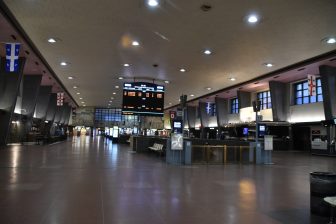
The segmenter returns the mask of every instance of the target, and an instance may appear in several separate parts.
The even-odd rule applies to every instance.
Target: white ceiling
[[[115,89],[115,85],[122,86],[123,80],[118,80],[119,75],[131,79],[139,77],[160,80],[169,80],[171,84],[166,85],[165,107],[170,107],[169,103],[177,104],[180,94],[193,94],[197,97],[259,76],[295,63],[336,49],[336,45],[328,45],[320,41],[325,37],[336,36],[336,1],[332,0],[317,1],[313,0],[289,0],[273,1],[267,0],[249,1],[207,0],[206,3],[211,4],[213,8],[207,12],[200,11],[200,6],[205,2],[198,0],[166,0],[158,9],[149,9],[142,0],[102,0],[98,1],[80,0],[57,0],[4,0],[7,5],[47,61],[78,103],[82,102],[76,92],[80,92],[87,106],[106,106],[113,95],[113,107],[121,107],[121,89]],[[255,13],[261,16],[261,21],[253,25],[247,24],[245,20],[249,13]],[[47,42],[48,37],[55,37],[61,40],[54,45]],[[202,53],[205,48],[213,49],[213,55],[207,56]],[[63,68],[58,64],[62,61],[71,62],[70,66]],[[131,45],[131,40],[138,40],[142,46],[136,47]],[[271,62],[276,65],[270,69],[262,65],[266,62]],[[178,72],[180,67],[187,68],[187,73]],[[123,63],[130,63],[131,67],[127,68],[123,67]],[[229,81],[228,77],[236,77],[236,82]],[[74,81],[66,79],[70,75],[75,77]],[[73,84],[80,87],[76,90],[72,88]],[[155,69],[152,64],[159,64]],[[212,87],[210,92],[205,87]],[[111,94],[117,92],[116,96]]]

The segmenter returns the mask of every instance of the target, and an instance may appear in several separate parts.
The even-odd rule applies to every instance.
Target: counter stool
[[[329,204],[330,204],[331,208],[331,212],[329,224],[336,224],[336,220],[334,216],[335,212],[336,204],[336,196],[334,197],[325,197],[324,200],[325,201]]]

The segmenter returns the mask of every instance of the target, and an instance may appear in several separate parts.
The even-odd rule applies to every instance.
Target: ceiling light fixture
[[[78,99],[83,100],[83,98],[81,97]]]
[[[68,76],[69,81],[70,80],[73,80],[75,78],[72,76]]]
[[[169,84],[171,82],[167,80],[163,81],[167,84]]]
[[[134,46],[139,46],[141,44],[137,41],[133,41],[132,44]]]
[[[85,104],[85,102],[83,101],[80,103]]]
[[[247,21],[252,24],[253,24],[259,21],[259,19],[257,15],[250,15],[247,17]]]
[[[108,104],[108,106],[111,106],[111,104]]]
[[[181,67],[180,72],[186,72],[186,69],[182,68]]]
[[[192,94],[191,93],[190,97],[194,97],[196,95]]]
[[[120,87],[117,85],[114,87],[117,89]]]
[[[206,87],[206,90],[210,91],[212,88],[210,87]]]
[[[332,37],[328,37],[330,38],[326,38],[325,41],[327,44],[335,44],[336,42],[336,38]]]
[[[117,78],[120,80],[121,80],[125,79],[122,77]]]
[[[56,43],[58,41],[54,38],[49,38],[48,41],[50,43]]]
[[[112,100],[114,100],[114,97],[111,97]]]
[[[233,77],[230,77],[229,80],[231,81],[235,81],[237,79]]]
[[[265,63],[263,64],[267,67],[273,67],[273,64],[271,63]]]
[[[69,63],[64,61],[63,60],[60,64],[61,66],[65,66],[69,65]]]
[[[111,93],[114,95],[116,95],[116,92]]]
[[[157,7],[159,4],[158,0],[147,0],[147,2],[148,6],[153,7]]]
[[[80,92],[75,93],[78,95],[80,95]]]
[[[212,54],[211,50],[207,49],[204,51],[204,54],[208,55]]]
[[[77,86],[73,86],[74,90],[75,89],[79,88]]]
[[[111,103],[112,103],[112,100],[108,101]]]
[[[83,107],[86,107],[86,105],[83,105]]]

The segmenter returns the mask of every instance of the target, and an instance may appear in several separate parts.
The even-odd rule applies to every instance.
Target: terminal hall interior
[[[332,0],[317,1],[311,0],[283,1],[163,0],[83,1],[1,0],[0,8],[0,223],[8,224],[25,223],[57,224],[154,223],[160,224],[181,223],[259,223],[263,224],[296,223],[336,223],[336,2]]]

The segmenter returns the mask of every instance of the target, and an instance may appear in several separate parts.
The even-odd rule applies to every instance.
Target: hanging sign
[[[316,94],[316,77],[313,75],[308,75],[308,91],[310,96],[315,96]]]
[[[18,70],[19,60],[19,56],[20,44],[18,43],[6,43],[6,59],[5,68],[6,72],[17,72]]]

